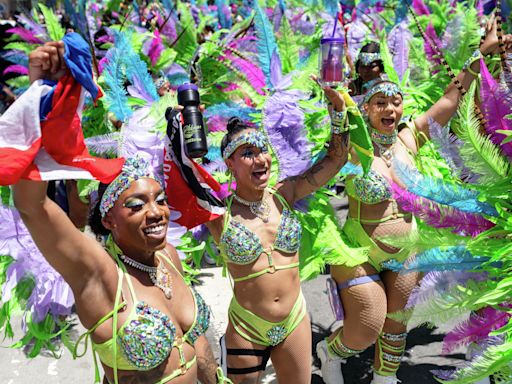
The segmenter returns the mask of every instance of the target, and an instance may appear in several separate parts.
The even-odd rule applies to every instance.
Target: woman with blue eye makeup
[[[47,260],[71,287],[75,299],[77,315],[87,331],[77,342],[74,355],[84,355],[90,338],[94,353],[101,361],[104,373],[103,383],[164,383],[189,384],[196,383],[198,379],[203,383],[228,383],[218,368],[204,334],[209,324],[209,310],[200,295],[186,284],[178,255],[174,247],[167,243],[167,231],[170,213],[163,187],[150,165],[142,158],[127,159],[119,175],[108,185],[100,184],[98,200],[91,214],[90,225],[96,234],[106,237],[105,247],[76,228],[62,209],[46,196],[47,182],[22,180],[13,187],[15,205],[38,248]],[[63,42],[49,42],[37,48],[29,57],[30,81],[42,79],[58,80],[68,71],[63,59],[64,47]],[[96,375],[95,382],[101,382],[99,368],[95,361]]]
[[[278,382],[306,384],[311,382],[311,327],[300,285],[298,252],[300,245],[301,225],[293,210],[294,203],[317,190],[335,176],[347,160],[349,139],[344,98],[332,88],[323,88],[330,103],[332,134],[326,156],[301,175],[287,179],[270,188],[269,183],[272,159],[267,139],[263,132],[245,124],[237,118],[231,118],[221,145],[222,156],[236,183],[236,188],[226,202],[226,215],[207,224],[217,244],[226,267],[233,281],[233,297],[228,310],[229,320],[225,336],[221,339],[222,356],[221,365],[233,383],[258,383],[269,359],[272,359]]]
[[[398,176],[398,167],[402,164],[413,170],[416,166],[416,156],[421,147],[429,139],[429,127],[432,120],[443,126],[448,123],[457,110],[462,90],[468,90],[478,74],[480,67],[480,57],[498,51],[497,24],[489,22],[485,40],[448,87],[443,96],[424,113],[413,120],[402,121],[404,94],[396,83],[384,80],[373,83],[365,94],[361,104],[374,149],[374,158],[369,173],[363,174],[357,154],[351,147],[350,161],[347,165],[346,191],[349,204],[348,216],[343,231],[352,250],[338,259],[330,268],[336,294],[331,299],[340,299],[344,310],[343,326],[337,329],[328,337],[317,344],[316,350],[321,363],[322,378],[326,384],[344,384],[341,366],[347,359],[360,353],[375,343],[375,353],[372,384],[398,384],[397,372],[406,348],[407,326],[386,316],[404,309],[410,295],[420,278],[420,273],[400,274],[387,269],[387,261],[405,262],[410,256],[408,250],[395,247],[388,242],[384,243],[379,240],[383,238],[412,236],[417,229],[413,216],[399,206],[393,195],[393,183],[404,187]],[[505,35],[503,41],[507,49],[512,48],[512,35]]]

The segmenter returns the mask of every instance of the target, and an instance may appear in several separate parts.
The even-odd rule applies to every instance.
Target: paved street
[[[31,360],[27,359],[23,351],[7,348],[10,340],[5,340],[0,344],[6,348],[0,348],[0,384],[83,384],[92,384],[94,379],[94,368],[92,356],[89,349],[85,357],[73,361],[69,352],[64,351],[61,359],[57,360],[48,356],[41,356]],[[433,369],[447,368],[464,360],[464,351],[458,351],[449,356],[440,356],[443,329],[430,329],[423,327],[411,330],[408,340],[406,357],[399,372],[399,378],[406,384],[423,384],[436,383],[430,372]],[[232,293],[228,279],[222,277],[220,268],[203,268],[198,289],[212,309],[212,326],[207,334],[217,357],[219,353],[218,339],[224,333],[227,317],[227,309]],[[309,314],[312,320],[313,338],[313,346],[334,329],[333,324],[334,319],[324,292],[326,275],[323,275],[313,281],[303,283],[303,291],[307,302]],[[373,353],[373,347],[359,356],[351,358],[343,370],[346,384],[368,384],[370,380],[371,357]],[[322,384],[318,360],[314,354],[312,384]],[[272,367],[268,366],[264,383],[275,383]],[[339,212],[342,221],[345,208],[345,201],[337,201],[335,205]],[[17,335],[21,334],[19,319],[14,324]],[[83,333],[83,328],[77,326],[76,335]]]

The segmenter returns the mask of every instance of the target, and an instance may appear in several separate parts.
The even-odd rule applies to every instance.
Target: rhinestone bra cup
[[[237,264],[248,264],[254,262],[264,251],[263,247],[259,238],[243,224],[235,220],[230,220],[225,232],[221,238],[221,244],[225,251],[228,261]],[[300,243],[302,228],[299,220],[289,209],[285,208],[282,212],[281,221],[278,228],[274,248],[286,253],[296,253],[300,247]]]
[[[366,204],[376,204],[388,200],[392,197],[391,189],[388,181],[381,175],[372,170],[365,176],[358,176],[353,179],[354,187],[355,192],[361,201]]]

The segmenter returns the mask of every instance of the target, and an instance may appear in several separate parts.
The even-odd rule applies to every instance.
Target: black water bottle
[[[200,102],[200,98],[197,85],[187,83],[178,87],[178,95],[177,93],[178,104],[184,107],[182,111],[183,121],[183,134],[187,155],[192,158],[200,158],[207,154],[208,150],[205,127],[202,114],[199,108]]]

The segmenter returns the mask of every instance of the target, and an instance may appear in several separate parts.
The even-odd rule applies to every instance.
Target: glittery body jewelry
[[[403,95],[402,91],[397,84],[389,81],[381,81],[368,90],[368,92],[366,93],[362,104],[368,103],[371,98],[378,93],[384,93],[385,96],[393,96],[398,94]]]
[[[151,178],[157,180],[150,167],[148,162],[140,157],[135,157],[126,160],[121,172],[107,187],[100,202],[99,209],[102,217],[104,217],[108,211],[112,208],[119,197],[130,185],[132,182],[142,178]]]
[[[358,61],[361,65],[366,66],[367,66],[376,61],[382,61],[382,59],[381,54],[377,52],[373,53],[364,52],[360,52],[358,56]]]
[[[123,331],[118,340],[124,354],[128,361],[140,370],[149,370],[158,366],[167,359],[172,348],[176,334],[176,329],[169,317],[160,311],[151,307],[146,302],[139,302],[136,306],[136,317],[123,327]]]
[[[224,150],[223,155],[223,159],[226,160],[235,152],[238,147],[245,144],[249,144],[254,146],[258,148],[263,152],[268,152],[268,141],[264,133],[257,131],[250,131],[252,132],[245,133],[236,138],[229,143]]]
[[[391,145],[395,143],[396,143],[397,139],[398,132],[396,129],[390,134],[380,132],[374,128],[370,126],[370,133],[372,141],[379,144],[386,145]]]

